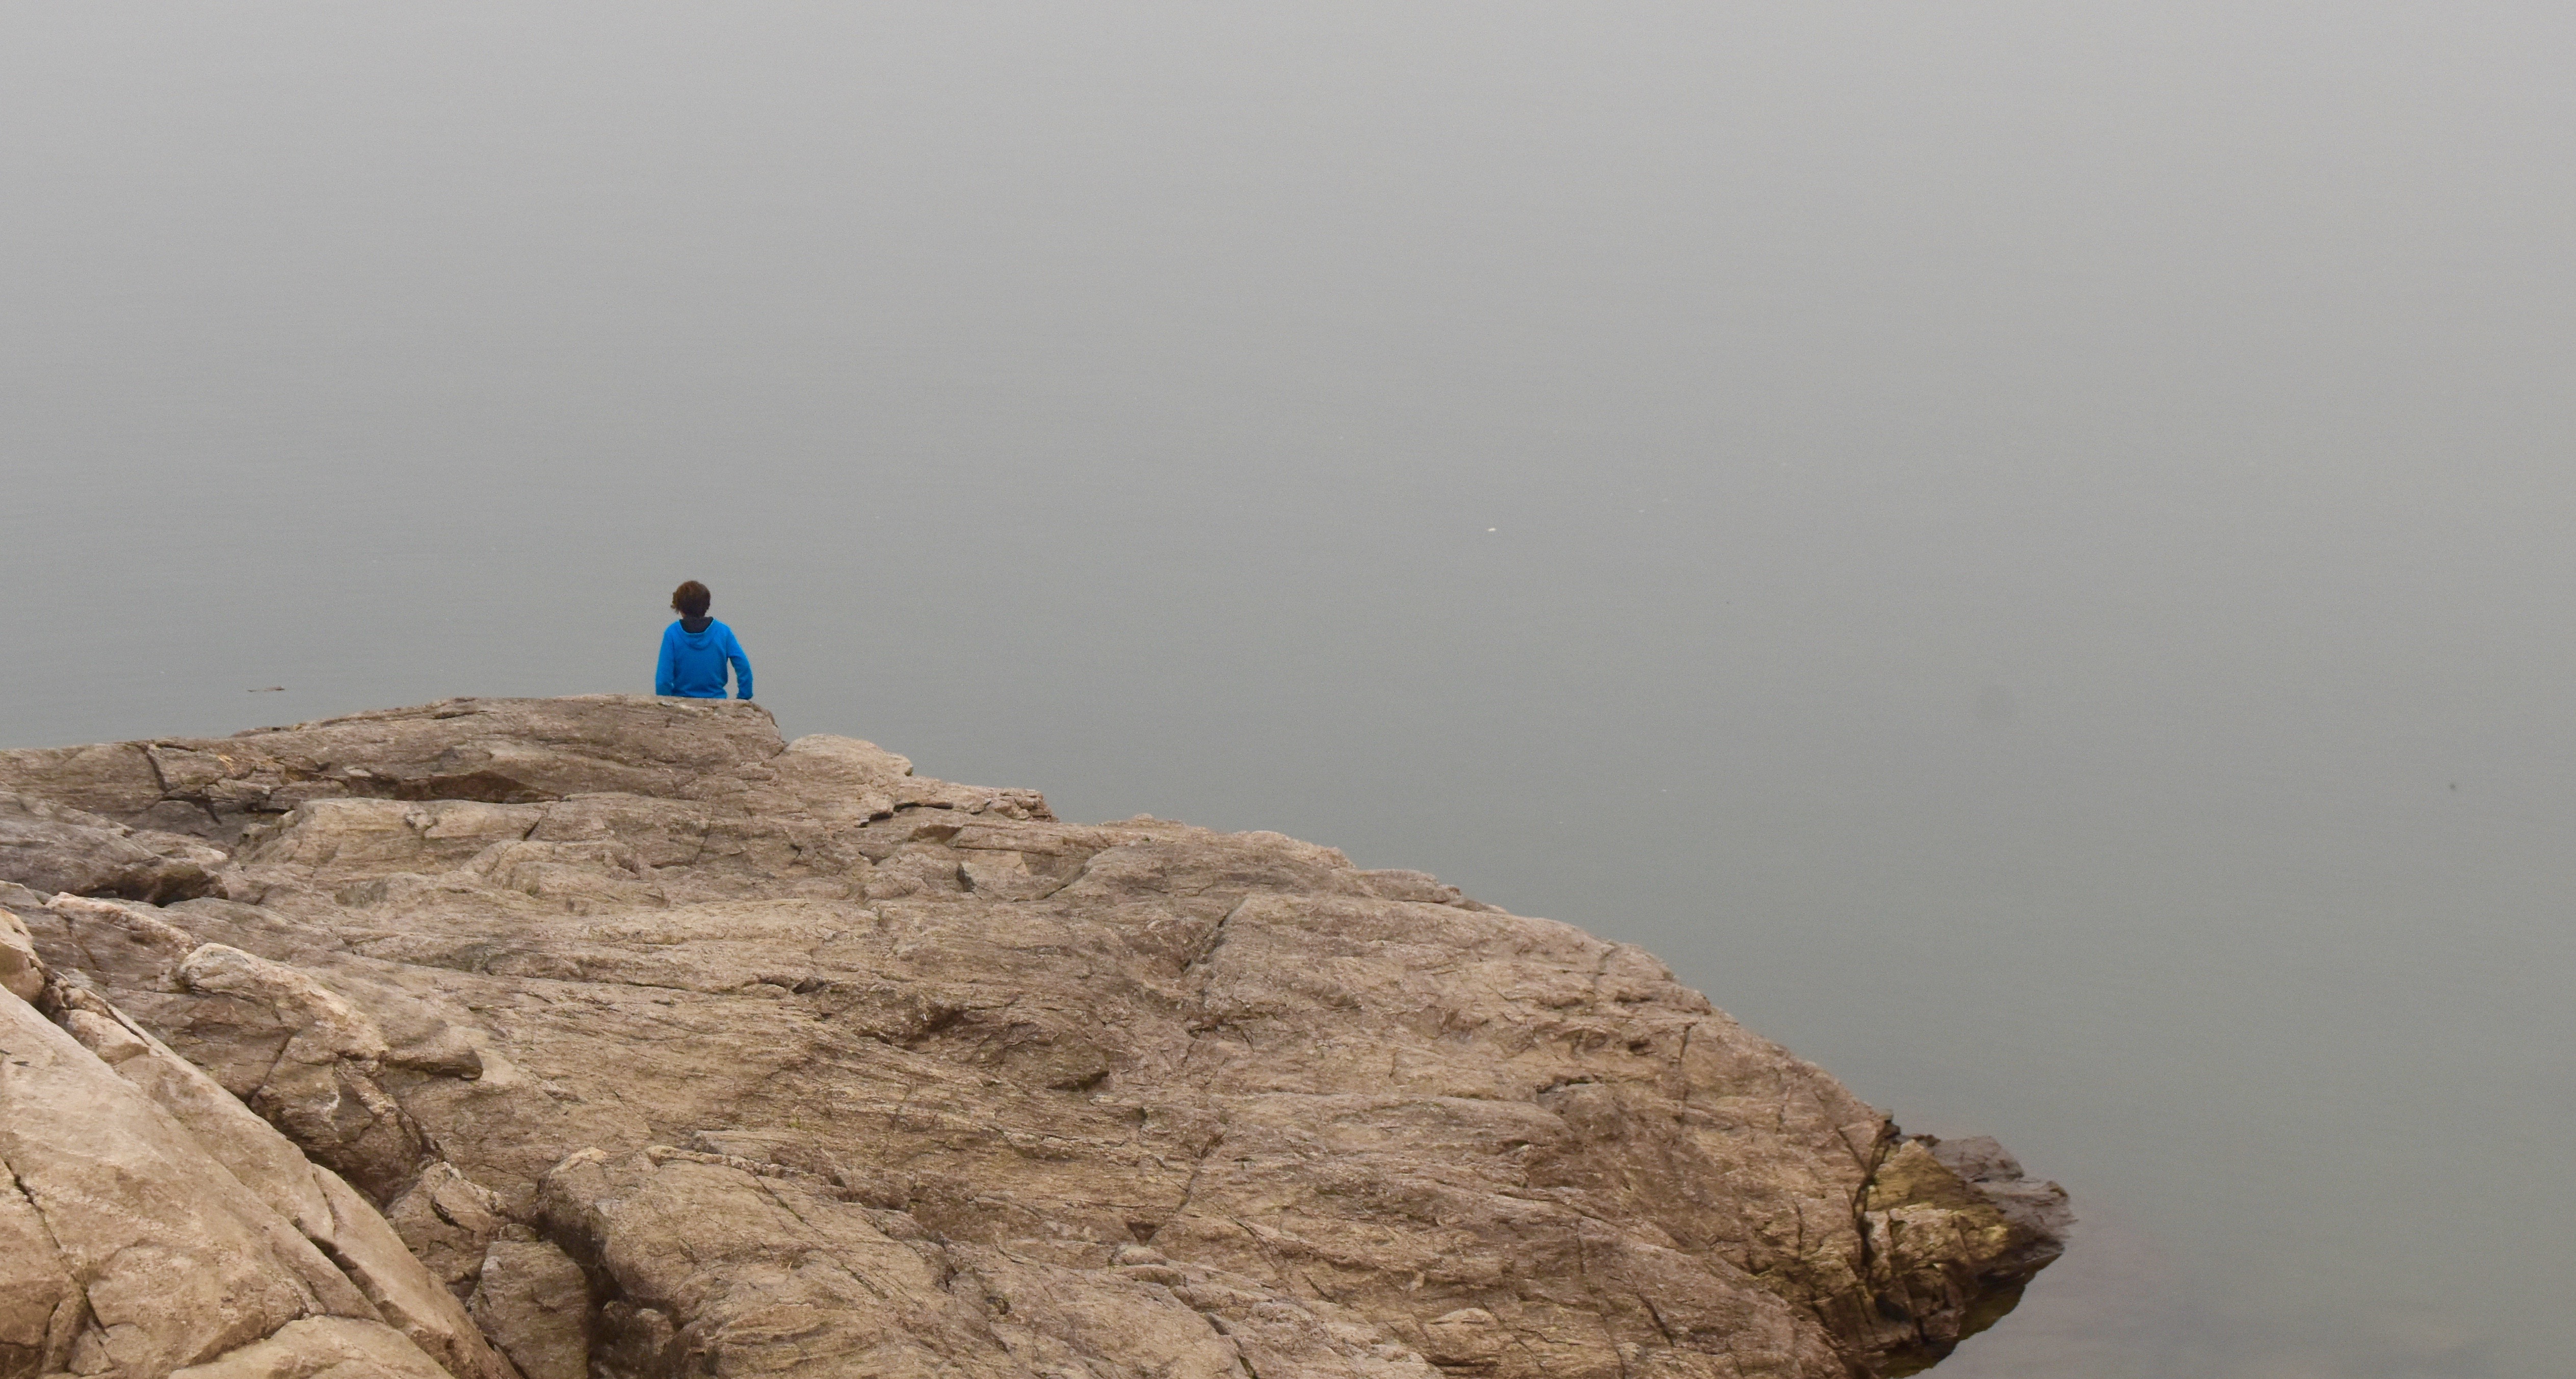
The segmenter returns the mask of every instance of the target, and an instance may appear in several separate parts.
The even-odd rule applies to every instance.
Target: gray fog
[[[2019,1311],[1939,1371],[1961,1379],[2559,1376],[2575,1348],[2576,934],[2568,923],[2575,794],[2576,9],[2530,2],[1151,5],[1083,5],[9,4],[0,8],[0,562],[10,614],[0,746],[220,732],[449,696],[647,691],[671,585],[707,581],[783,730],[869,737],[947,779],[1041,788],[1066,818],[1154,815],[1295,834],[1649,947],[1740,1019],[1835,1072],[1914,1131],[1994,1134],[2074,1194],[2085,1228]]]

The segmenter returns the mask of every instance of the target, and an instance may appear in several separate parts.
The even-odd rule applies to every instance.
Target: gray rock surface
[[[226,854],[193,839],[151,830],[136,830],[86,812],[40,799],[0,792],[0,873],[36,890],[163,901],[207,894],[214,889],[213,869],[224,864]]]
[[[2001,1314],[2061,1246],[2065,1200],[1986,1141],[1911,1141],[1822,1072],[1735,1025],[1641,950],[1481,905],[1419,873],[1358,870],[1328,847],[1152,820],[1068,825],[1034,793],[940,783],[872,744],[825,736],[784,743],[755,705],[603,697],[449,702],[218,739],[0,753],[0,785],[30,824],[0,838],[0,884],[27,937],[0,928],[0,985],[41,962],[61,995],[51,1036],[138,1097],[104,1060],[169,1057],[173,1108],[229,1096],[294,1143],[308,1171],[207,1128],[198,1151],[297,1242],[333,1241],[341,1304],[283,1300],[129,1366],[149,1378],[226,1354],[275,1374],[382,1338],[298,1319],[354,1317],[465,1379],[510,1363],[454,1329],[466,1310],[531,1379],[719,1373],[1603,1376],[1854,1376],[1910,1373]],[[82,1259],[40,1260],[0,1306],[0,1379],[20,1353],[49,1370]],[[155,1197],[141,1212],[164,1236],[219,1231]],[[303,1278],[241,1239],[238,1269]],[[398,1236],[410,1268],[393,1287],[384,1240]],[[185,864],[203,883],[144,884]]]
[[[578,1264],[555,1246],[539,1239],[495,1238],[477,1266],[471,1313],[488,1337],[512,1359],[526,1379],[583,1379],[589,1372],[588,1332],[591,1311],[588,1279]]]

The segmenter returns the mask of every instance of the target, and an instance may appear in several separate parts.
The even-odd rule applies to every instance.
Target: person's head
[[[711,604],[711,594],[707,587],[698,581],[690,580],[679,585],[672,595],[671,608],[683,616],[692,618],[705,616]]]

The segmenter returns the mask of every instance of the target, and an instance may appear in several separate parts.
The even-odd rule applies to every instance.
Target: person
[[[732,668],[737,698],[748,701],[753,697],[753,669],[730,627],[708,615],[712,595],[706,586],[692,579],[677,586],[670,605],[681,617],[667,627],[661,643],[655,689],[656,695],[722,699],[725,695],[728,663]]]

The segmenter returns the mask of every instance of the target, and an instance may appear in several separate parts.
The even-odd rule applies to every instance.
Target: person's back
[[[682,616],[665,629],[657,668],[655,694],[665,696],[719,699],[725,697],[728,665],[732,668],[738,698],[746,701],[753,697],[752,667],[730,628],[707,614],[712,601],[709,589],[693,579],[680,585],[672,596],[672,609]]]

